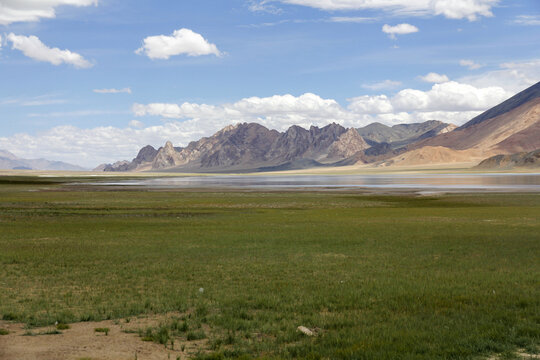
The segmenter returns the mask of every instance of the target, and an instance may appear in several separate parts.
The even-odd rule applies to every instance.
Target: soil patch
[[[46,334],[55,332],[55,326],[40,328],[26,329],[24,324],[0,321],[0,328],[8,330],[9,334],[0,336],[0,359],[5,360],[88,360],[150,360],[187,359],[207,348],[207,340],[188,341],[176,340],[174,349],[156,343],[142,341],[138,334],[138,330],[157,325],[171,317],[180,314],[170,314],[166,315],[157,315],[148,317],[132,318],[128,322],[124,320],[93,322],[87,322],[71,324],[69,329],[59,330],[60,334]],[[107,334],[94,331],[100,328],[109,330]]]

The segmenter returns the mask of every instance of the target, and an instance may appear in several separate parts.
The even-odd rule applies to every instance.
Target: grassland
[[[208,351],[200,357],[227,358],[435,359],[482,359],[496,353],[511,359],[518,348],[530,353],[539,352],[540,337],[540,194],[451,195],[426,197],[329,192],[228,192],[104,190],[66,185],[56,179],[42,180],[13,178],[0,184],[0,319],[27,323],[28,327],[109,319],[123,319],[144,314],[178,313],[182,315],[153,329],[142,329],[141,337],[158,342],[174,340],[179,343],[208,337]],[[309,337],[297,331],[299,324],[314,330],[317,336]]]

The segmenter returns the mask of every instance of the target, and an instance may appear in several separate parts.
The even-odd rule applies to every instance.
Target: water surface
[[[467,192],[484,191],[500,191],[504,192],[523,191],[540,191],[540,173],[526,174],[490,173],[488,174],[427,174],[341,175],[278,175],[274,176],[244,175],[188,176],[143,179],[101,183],[100,185],[138,186],[152,188],[197,188],[208,189],[217,188],[269,190],[274,189],[342,189],[356,188],[361,189],[397,189],[423,191],[435,190],[440,191],[463,191]]]

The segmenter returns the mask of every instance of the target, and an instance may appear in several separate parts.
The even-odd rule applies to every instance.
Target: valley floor
[[[72,186],[61,178],[2,177],[0,191],[0,335],[0,359],[116,359],[219,358],[446,359],[515,359],[540,353],[540,193],[484,194],[459,194],[428,196],[409,194],[384,195],[359,192],[296,192],[137,190],[121,187]],[[297,330],[300,325],[312,330],[315,336],[306,336]]]

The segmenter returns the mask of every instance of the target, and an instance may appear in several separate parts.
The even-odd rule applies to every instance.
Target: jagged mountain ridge
[[[210,171],[214,172],[248,170],[263,171],[304,168],[322,166],[341,166],[376,161],[386,154],[400,153],[394,148],[399,144],[407,144],[416,139],[432,136],[452,129],[456,126],[438,121],[429,121],[425,123],[406,124],[390,127],[380,124],[375,124],[367,129],[377,129],[377,136],[367,140],[361,135],[361,129],[347,128],[334,123],[321,128],[312,125],[308,130],[294,124],[284,132],[279,132],[255,123],[246,123],[228,126],[209,137],[204,137],[197,141],[193,141],[183,148],[175,147],[169,140],[163,147],[156,149],[149,145],[142,148],[133,160],[100,165],[95,171]],[[379,143],[375,140],[389,140],[392,145],[384,141]]]
[[[244,123],[233,126],[229,126],[212,135],[190,143],[184,148],[174,148],[172,142],[167,142],[165,146],[157,150],[150,146],[144,147],[132,162],[121,162],[111,165],[101,166],[96,170],[115,171],[175,170],[188,171],[257,169],[263,167],[271,167],[285,165],[289,163],[302,164],[326,164],[342,160],[370,147],[355,129],[347,129],[337,124],[331,124],[321,128],[313,126],[309,129],[293,126],[283,133],[274,130],[270,130],[263,126],[255,123]],[[299,161],[308,159],[314,162]]]

